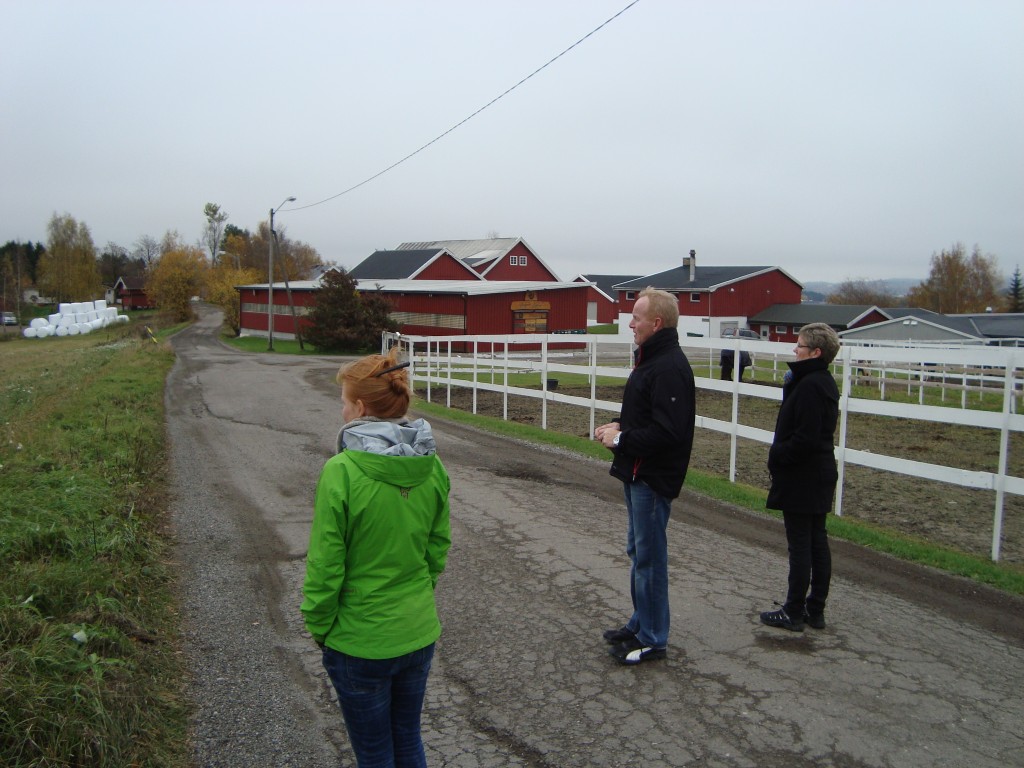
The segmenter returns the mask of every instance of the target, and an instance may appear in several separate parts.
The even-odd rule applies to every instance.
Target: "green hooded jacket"
[[[368,419],[346,423],[338,437],[340,452],[325,463],[317,487],[301,609],[306,627],[316,641],[347,655],[370,659],[394,658],[428,646],[439,637],[441,630],[432,592],[444,567],[451,539],[449,515],[449,477],[436,454],[430,426],[424,420],[396,422]]]

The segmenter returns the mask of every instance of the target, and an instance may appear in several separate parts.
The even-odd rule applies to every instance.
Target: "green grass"
[[[253,353],[265,353],[291,355],[307,355],[311,354],[347,356],[354,355],[364,355],[379,352],[379,348],[347,352],[322,352],[307,341],[302,342],[305,349],[301,349],[297,340],[275,338],[272,351],[268,350],[268,339],[255,336],[238,337],[228,333],[221,336],[224,342],[241,351]]]
[[[144,319],[156,333],[157,344],[144,335],[139,320],[82,336],[42,340],[17,340],[3,346],[0,400],[0,584],[0,764],[7,766],[187,766],[187,710],[181,690],[183,678],[164,519],[165,479],[163,388],[173,357],[152,317]]]
[[[1002,563],[944,547],[872,524],[843,517],[830,516],[828,524],[830,535],[912,562],[932,567],[952,574],[959,575],[1013,594],[1024,595],[1024,568]],[[453,409],[417,398],[413,406],[415,411],[467,424],[503,435],[564,448],[585,456],[609,460],[609,451],[598,442],[575,436]],[[766,491],[738,483],[731,483],[725,478],[691,469],[687,474],[686,488],[701,494],[764,515],[781,518],[781,513],[765,509]]]

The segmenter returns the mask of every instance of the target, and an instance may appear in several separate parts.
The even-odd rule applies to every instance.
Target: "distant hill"
[[[804,284],[803,294],[807,300],[823,302],[827,296],[835,291],[841,283],[819,282],[808,282]],[[888,292],[898,297],[905,296],[909,289],[921,283],[922,279],[902,278],[879,280]]]

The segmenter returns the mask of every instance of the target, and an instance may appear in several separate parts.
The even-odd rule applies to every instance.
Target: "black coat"
[[[695,419],[695,384],[692,369],[680,346],[677,329],[663,328],[654,334],[636,350],[634,367],[625,386],[619,423],[621,431],[619,446],[615,450],[610,473],[624,482],[645,481],[658,495],[671,499],[678,497],[685,479],[693,443]]]
[[[838,477],[834,453],[834,434],[838,419],[838,389],[826,363],[818,357],[789,363],[793,378],[784,385],[782,402],[777,419],[774,438],[769,452],[768,465],[771,482],[766,507],[787,512],[807,514],[825,514],[830,511]]]

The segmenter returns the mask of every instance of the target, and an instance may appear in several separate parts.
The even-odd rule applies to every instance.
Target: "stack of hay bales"
[[[127,323],[129,319],[127,315],[119,315],[116,307],[107,307],[106,301],[101,299],[96,301],[58,304],[58,313],[49,315],[48,318],[34,318],[23,331],[24,338],[45,338],[53,336],[62,337],[89,333],[114,323]]]

